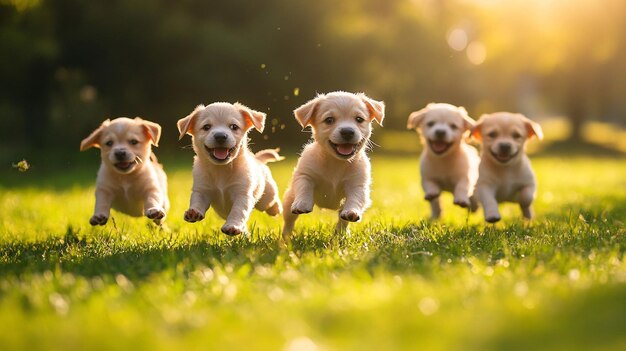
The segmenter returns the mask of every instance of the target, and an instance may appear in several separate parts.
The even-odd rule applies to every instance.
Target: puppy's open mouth
[[[511,154],[507,153],[497,153],[490,150],[490,152],[494,159],[500,163],[507,163],[512,159],[516,157],[519,151],[519,150],[516,152]]]
[[[337,155],[342,158],[348,159],[355,155],[360,149],[364,141],[354,144],[348,143],[340,144],[336,144],[329,140],[329,143]]]
[[[448,143],[444,141],[436,140],[428,140],[428,144],[431,150],[436,154],[442,154],[446,152],[452,145],[454,143]]]
[[[129,171],[135,166],[136,162],[134,161],[130,162],[119,162],[114,164],[115,167],[119,170],[123,172],[127,172]]]
[[[211,158],[219,162],[225,162],[230,159],[232,155],[233,155],[237,148],[238,147],[228,148],[210,148],[205,145],[205,148]]]

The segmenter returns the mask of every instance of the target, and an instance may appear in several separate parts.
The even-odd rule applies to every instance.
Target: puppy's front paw
[[[166,215],[164,209],[156,207],[152,207],[154,208],[147,209],[145,212],[145,216],[150,219],[155,220],[155,221],[163,219]]]
[[[230,236],[235,236],[245,232],[246,230],[245,226],[240,226],[229,224],[227,223],[222,226],[221,231],[225,234],[229,235]]]
[[[495,223],[501,220],[501,216],[499,215],[490,215],[485,217],[485,221],[489,223]]]
[[[304,214],[312,212],[313,208],[313,204],[312,202],[304,201],[294,201],[294,202],[291,207],[291,212],[294,214]]]
[[[463,207],[461,208],[466,208],[470,207],[470,199],[468,198],[455,198],[453,203],[458,206]]]
[[[361,217],[358,211],[352,210],[342,210],[340,214],[340,218],[346,221],[352,222],[356,222],[360,221]]]
[[[190,208],[185,212],[184,216],[184,220],[188,222],[192,223],[203,220],[205,216],[198,211],[192,208]]]
[[[432,192],[430,193],[426,193],[424,197],[425,200],[430,201],[431,201],[439,197],[440,193],[436,193]]]
[[[107,216],[103,214],[95,214],[90,218],[89,222],[92,226],[101,225],[101,226],[106,224],[108,220],[108,216]]]

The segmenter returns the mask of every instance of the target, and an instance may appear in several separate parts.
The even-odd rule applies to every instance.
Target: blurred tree
[[[562,112],[571,118],[575,138],[580,136],[580,127],[588,116],[622,121],[626,103],[622,97],[626,78],[626,3],[615,0],[542,1],[538,0],[485,1],[353,0],[338,1],[278,0],[256,1],[144,0],[2,0],[0,6],[0,121],[6,128],[0,130],[1,144],[48,145],[71,148],[106,117],[140,115],[164,125],[163,145],[176,143],[175,121],[193,109],[196,104],[217,101],[239,101],[269,114],[266,136],[250,134],[259,145],[301,145],[303,137],[291,111],[318,93],[341,89],[364,92],[387,103],[386,128],[404,129],[407,114],[431,101],[443,101],[466,106],[475,117],[484,112],[502,109],[521,111],[533,115],[539,111]],[[45,139],[50,134],[64,138]]]

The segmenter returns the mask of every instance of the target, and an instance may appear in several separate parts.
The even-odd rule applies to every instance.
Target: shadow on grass
[[[553,301],[551,306],[547,306],[537,313],[527,311],[516,316],[499,325],[490,345],[485,349],[503,350],[623,350],[626,343],[626,335],[623,331],[626,324],[626,286],[622,284],[596,287],[579,293],[557,302]]]
[[[467,258],[476,257],[486,264],[496,264],[499,259],[517,259],[531,256],[538,262],[549,262],[559,252],[587,256],[591,250],[613,250],[626,251],[623,226],[618,231],[613,220],[606,220],[606,215],[587,214],[583,221],[576,212],[566,218],[549,215],[545,221],[528,225],[521,220],[495,225],[448,226],[444,223],[430,223],[425,221],[392,226],[374,223],[361,229],[357,235],[334,235],[329,225],[294,233],[290,249],[284,248],[276,236],[254,234],[230,239],[217,233],[198,237],[190,237],[175,233],[163,234],[145,242],[132,241],[123,233],[94,236],[80,236],[70,227],[63,237],[51,237],[43,241],[31,242],[12,242],[0,244],[0,271],[4,275],[19,275],[58,270],[87,277],[122,274],[136,282],[158,272],[182,267],[187,273],[201,267],[230,266],[236,269],[242,266],[277,265],[289,265],[296,269],[307,269],[306,263],[312,259],[315,264],[328,265],[329,271],[367,270],[372,275],[381,270],[399,273],[413,273],[428,277],[437,272],[436,266],[449,263],[467,262]],[[618,210],[626,214],[626,204]]]

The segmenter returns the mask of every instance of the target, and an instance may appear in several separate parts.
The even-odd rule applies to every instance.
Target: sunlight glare
[[[477,65],[484,63],[486,56],[486,47],[482,42],[478,41],[472,41],[467,47],[466,55],[468,59],[472,64]]]
[[[461,51],[465,49],[468,43],[468,38],[467,34],[464,30],[459,28],[455,28],[448,33],[447,41],[450,48],[457,51]]]

